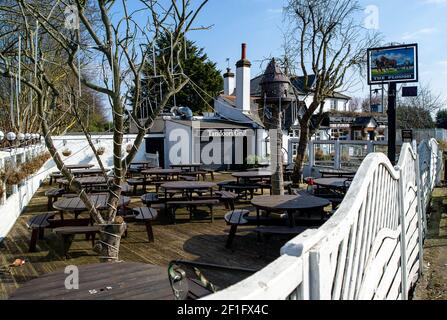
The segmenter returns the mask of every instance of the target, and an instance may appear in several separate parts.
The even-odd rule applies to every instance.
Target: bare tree
[[[418,89],[418,95],[414,97],[405,97],[398,99],[397,107],[396,109],[397,123],[398,127],[403,129],[422,128],[433,128],[435,125],[433,118],[440,109],[445,106],[446,102],[442,98],[441,94],[435,94],[428,84],[421,84]]]
[[[70,187],[79,195],[96,223],[108,226],[120,225],[113,231],[120,235],[123,231],[122,219],[115,219],[123,181],[128,168],[142,143],[145,135],[154,120],[175,94],[179,92],[190,80],[183,72],[182,65],[183,40],[186,33],[192,30],[207,29],[203,27],[196,28],[192,25],[208,0],[201,0],[193,5],[191,0],[168,0],[164,1],[150,0],[132,1],[133,12],[129,11],[128,1],[113,1],[99,0],[86,2],[81,0],[53,1],[39,1],[9,0],[10,4],[0,8],[2,12],[15,18],[4,23],[10,23],[15,30],[19,30],[25,40],[21,42],[26,47],[20,61],[16,55],[7,56],[1,55],[0,74],[8,78],[19,78],[17,65],[23,66],[22,72],[33,77],[21,76],[21,83],[31,88],[36,96],[37,111],[46,145],[60,171],[70,183]],[[83,124],[76,109],[82,97],[82,85],[107,97],[112,109],[113,133],[113,172],[110,180],[107,175],[100,157],[96,156],[97,161],[108,184],[109,195],[107,212],[99,212],[82,186],[66,167],[52,140],[52,132],[48,114],[50,108],[61,103],[68,96],[71,101],[69,111],[78,121],[94,154],[97,153],[88,128]],[[158,97],[156,105],[150,106],[153,111],[147,120],[142,124],[137,115],[145,101],[140,101],[141,83],[141,72],[145,62],[150,56],[158,54],[153,49],[160,33],[171,34],[171,46],[157,55],[163,55],[163,63],[155,67],[154,80],[167,89]],[[130,152],[123,159],[122,150],[126,113],[138,128],[138,134]],[[80,83],[74,87],[66,88],[57,85],[56,77],[50,71],[50,65],[56,63],[67,79],[74,77]],[[102,232],[101,241],[104,245],[100,248],[102,256],[108,259],[117,259],[118,251],[114,246],[114,240]],[[51,38],[52,46],[51,50],[44,50],[44,41],[33,40],[33,39]],[[95,67],[96,79],[92,79],[83,69]],[[128,110],[129,104],[127,100],[131,91],[135,94],[132,108]],[[70,27],[66,28],[67,19],[71,19]],[[67,8],[70,15],[66,18]]]
[[[285,9],[291,25],[291,32],[288,55],[296,56],[289,61],[297,61],[304,77],[304,89],[312,95],[312,102],[305,108],[299,121],[301,129],[300,138],[293,176],[293,180],[296,184],[300,179],[308,142],[313,132],[317,130],[324,117],[323,108],[325,100],[347,84],[353,68],[362,66],[366,60],[366,47],[375,45],[377,36],[365,31],[356,19],[361,11],[358,1],[344,0],[289,0],[288,4]],[[314,115],[317,116],[317,125],[311,132],[311,120]]]

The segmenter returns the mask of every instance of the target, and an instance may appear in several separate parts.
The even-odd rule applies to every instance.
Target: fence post
[[[334,146],[335,151],[334,164],[335,169],[340,169],[341,167],[341,145],[339,140],[336,140]]]
[[[309,164],[311,172],[312,172],[313,168],[315,165],[314,145],[313,141],[309,141],[308,145],[309,159]]]
[[[399,172],[399,194],[398,192],[399,200],[399,214],[401,229],[400,235],[401,253],[401,276],[402,300],[408,300],[407,281],[408,277],[407,276],[407,268],[406,245],[406,239],[405,208],[405,193],[404,186],[403,171],[401,167],[396,167]]]
[[[419,161],[419,155],[420,154],[416,153],[416,173],[417,195],[417,204],[418,202],[417,209],[418,220],[419,254],[419,276],[423,275],[423,246],[425,234],[426,234],[425,225],[423,221],[423,212],[422,208],[423,204],[421,192],[422,185],[421,180],[421,175]]]

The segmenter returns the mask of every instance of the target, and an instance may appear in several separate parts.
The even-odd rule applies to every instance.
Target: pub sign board
[[[403,142],[407,142],[411,143],[413,140],[413,130],[402,130],[402,140]]]
[[[367,59],[368,63],[368,84],[370,85],[388,83],[394,82],[397,83],[418,82],[418,44],[409,44],[407,45],[402,45],[368,49],[368,55]]]

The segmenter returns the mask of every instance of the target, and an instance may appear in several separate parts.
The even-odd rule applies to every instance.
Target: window
[[[294,138],[299,138],[300,136],[300,130],[296,129],[293,129],[289,131],[289,137]]]
[[[331,100],[331,111],[337,111],[337,100]]]
[[[355,130],[354,133],[354,140],[362,140],[362,132],[359,130]]]
[[[349,130],[347,129],[332,129],[331,132],[331,140],[349,140]]]

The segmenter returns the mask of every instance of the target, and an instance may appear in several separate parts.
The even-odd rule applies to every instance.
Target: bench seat
[[[175,213],[178,208],[188,208],[189,210],[190,216],[190,220],[192,220],[192,209],[195,208],[202,206],[206,206],[210,209],[211,221],[212,222],[214,222],[214,219],[213,206],[218,204],[221,202],[217,199],[195,199],[197,200],[193,200],[187,201],[189,200],[173,201],[169,201],[165,204],[172,209],[172,217],[175,223]]]
[[[32,230],[31,239],[30,238],[29,248],[29,252],[35,252],[36,250],[37,239],[43,239],[44,233],[44,229],[50,227],[50,224],[49,219],[53,218],[56,214],[56,212],[48,212],[38,215],[34,216],[27,221],[27,227]]]

